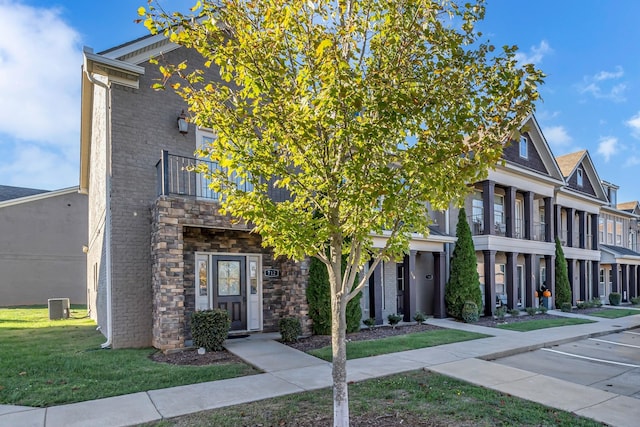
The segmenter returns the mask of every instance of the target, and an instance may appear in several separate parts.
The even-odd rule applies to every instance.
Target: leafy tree
[[[311,258],[309,269],[309,277],[306,289],[306,294],[309,307],[309,315],[313,322],[313,333],[319,335],[331,335],[331,296],[329,278],[326,265],[316,258]],[[346,315],[347,323],[347,332],[355,332],[359,330],[362,315],[360,305],[360,300],[362,293],[348,302]],[[343,266],[346,267],[346,257],[343,256]]]
[[[555,243],[555,307],[561,307],[563,303],[572,303],[572,293],[568,275],[568,268],[560,240],[556,236]]]
[[[220,164],[220,169],[205,171],[212,181],[211,187],[222,194],[222,211],[251,223],[275,254],[297,259],[312,255],[327,266],[331,291],[333,365],[334,426],[349,425],[345,335],[347,303],[366,285],[372,270],[383,260],[401,260],[413,233],[428,234],[428,206],[436,210],[446,209],[450,202],[459,203],[469,191],[467,184],[485,178],[488,169],[500,159],[504,140],[515,136],[521,123],[531,113],[543,76],[532,64],[521,65],[515,60],[516,46],[506,46],[500,51],[481,38],[474,25],[485,16],[484,3],[462,5],[448,0],[317,0],[288,2],[280,0],[226,0],[197,2],[190,17],[179,13],[168,14],[152,0],[138,11],[152,33],[162,32],[175,43],[198,51],[204,58],[204,67],[190,64],[162,64],[163,79],[154,86],[159,89],[169,86],[186,100],[192,123],[215,130],[217,137],[201,154]],[[292,199],[279,203],[268,196],[271,187],[286,189]],[[384,237],[382,248],[373,244],[373,234]],[[237,181],[249,182],[251,191],[241,191]],[[371,259],[373,267],[364,275],[363,266]],[[346,270],[342,270],[342,255],[347,255]],[[357,287],[350,289],[360,271]]]
[[[461,208],[458,215],[458,220],[456,228],[457,241],[456,241],[450,265],[450,277],[445,288],[445,300],[447,311],[450,315],[458,319],[462,319],[462,311],[464,306],[467,301],[471,301],[475,303],[478,308],[482,308],[482,295],[479,286],[479,276],[477,270],[477,261],[470,228],[467,221],[465,209]]]

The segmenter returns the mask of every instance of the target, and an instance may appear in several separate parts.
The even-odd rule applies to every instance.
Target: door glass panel
[[[240,277],[240,261],[218,261],[217,265],[218,271],[218,295],[223,296],[232,296],[241,294]]]
[[[199,285],[198,283],[199,293],[200,296],[207,296],[207,292],[208,264],[208,260],[200,260],[198,263]]]

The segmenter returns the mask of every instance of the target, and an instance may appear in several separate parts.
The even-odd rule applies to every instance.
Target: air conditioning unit
[[[70,312],[70,305],[69,298],[53,298],[48,300],[49,320],[56,320],[65,319],[69,318]]]

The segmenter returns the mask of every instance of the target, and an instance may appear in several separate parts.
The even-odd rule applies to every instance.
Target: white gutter
[[[102,82],[94,78],[88,70],[87,57],[87,52],[85,52],[83,69],[89,81],[93,84],[104,88],[106,92],[105,96],[106,120],[105,130],[106,134],[106,149],[105,158],[106,156],[105,203],[106,214],[105,223],[105,242],[106,252],[105,256],[106,268],[106,293],[107,315],[107,341],[101,344],[101,348],[110,348],[112,344],[112,286],[111,255],[111,213],[110,202],[111,180],[111,143],[110,120],[110,85]]]

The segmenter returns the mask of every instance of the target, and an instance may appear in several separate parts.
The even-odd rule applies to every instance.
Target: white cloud
[[[74,154],[54,149],[40,147],[36,145],[25,146],[17,143],[9,153],[9,161],[3,161],[0,165],[0,183],[4,185],[54,190],[78,185],[79,177],[79,172]]]
[[[631,128],[631,134],[636,138],[640,139],[640,113],[639,111],[636,115],[632,116],[629,120],[624,123]]]
[[[616,154],[619,148],[618,146],[618,142],[617,138],[613,137],[601,137],[598,144],[597,153],[603,156],[605,162],[608,162],[612,156]]]
[[[35,8],[14,0],[0,0],[0,105],[0,132],[16,139],[58,145],[77,145],[79,128],[79,100],[81,51],[79,34],[62,20],[59,9]]]
[[[627,85],[623,82],[615,83],[614,82],[624,77],[624,69],[620,66],[616,66],[614,71],[600,71],[591,76],[585,76],[582,83],[577,85],[578,91],[582,94],[588,94],[597,99],[608,99],[617,102],[621,102],[626,101],[625,93],[627,89]]]
[[[544,127],[543,133],[548,143],[551,145],[559,147],[569,145],[572,141],[572,137],[568,133],[564,126],[552,126],[550,127]]]
[[[531,46],[528,53],[518,52],[515,55],[515,59],[522,64],[529,64],[529,63],[537,65],[541,63],[545,55],[553,52],[553,50],[548,43],[543,39],[538,46]]]
[[[627,158],[624,165],[626,167],[630,167],[640,165],[640,157],[634,155]]]

